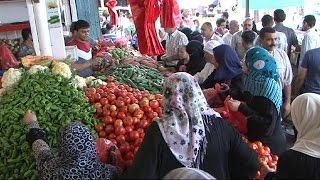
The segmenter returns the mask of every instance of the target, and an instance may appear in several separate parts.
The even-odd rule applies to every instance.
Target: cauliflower
[[[86,79],[81,77],[77,75],[76,75],[74,79],[72,80],[71,84],[76,88],[80,88],[81,89],[86,86],[87,86],[86,83]]]
[[[57,62],[59,63],[56,63],[52,69],[52,73],[55,74],[59,74],[67,78],[71,78],[72,74],[70,67],[66,64],[62,62]]]
[[[91,87],[96,87],[102,85],[107,85],[107,83],[102,81],[101,79],[96,79],[94,80],[93,80],[87,83],[88,86]]]
[[[43,72],[48,69],[50,68],[43,66],[39,65],[35,65],[31,67],[28,71],[28,73],[33,74],[34,74],[38,72]]]
[[[7,90],[7,89],[11,89],[12,88],[18,83],[21,78],[23,73],[21,69],[17,69],[11,68],[9,70],[5,72],[1,81],[2,81],[2,87]]]
[[[86,83],[88,83],[96,79],[95,77],[91,76],[90,76],[85,79],[86,81]]]

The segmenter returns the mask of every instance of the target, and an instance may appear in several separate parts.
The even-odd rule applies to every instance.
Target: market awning
[[[267,0],[249,0],[249,8],[252,9],[256,10],[261,9],[279,9],[289,7],[300,6],[304,6],[304,0],[271,0],[265,1]],[[246,0],[242,0],[242,7],[246,7]]]

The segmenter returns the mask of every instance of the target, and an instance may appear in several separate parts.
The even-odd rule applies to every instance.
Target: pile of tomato
[[[249,142],[247,138],[243,136],[244,141],[248,143],[249,147],[253,149],[258,155],[259,161],[261,166],[267,166],[272,169],[276,170],[277,168],[278,156],[272,154],[270,148],[266,146],[263,145],[262,142],[258,141],[253,142]],[[260,171],[258,171],[256,176],[255,179],[263,179],[263,177],[261,177],[261,175]]]
[[[131,164],[138,149],[145,135],[145,130],[155,118],[162,117],[162,110],[161,106],[162,102],[162,95],[160,94],[153,95],[146,91],[141,91],[133,88],[127,85],[121,85],[117,82],[116,82],[114,77],[109,76],[107,85],[94,88],[84,88],[88,102],[95,104],[96,110],[96,114],[100,122],[95,128],[100,138],[106,138],[116,145],[120,150],[122,156],[126,162],[127,167]]]

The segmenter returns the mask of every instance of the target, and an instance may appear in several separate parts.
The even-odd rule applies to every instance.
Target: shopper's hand
[[[260,177],[264,179],[265,179],[266,175],[271,172],[275,172],[275,169],[270,168],[267,164],[263,164],[261,168],[260,169],[261,176]]]
[[[282,109],[283,117],[286,117],[290,114],[291,106],[289,102],[285,102],[283,105]]]
[[[37,118],[35,113],[30,110],[28,110],[25,115],[23,119],[23,123],[26,125],[28,125],[32,123],[37,121]]]
[[[187,71],[187,67],[185,65],[181,65],[179,68],[179,71],[182,72],[186,72]]]
[[[238,111],[239,107],[241,103],[240,101],[236,100],[235,100],[231,98],[228,102],[228,105],[231,111]]]
[[[91,63],[92,63],[92,66],[99,66],[102,61],[102,58],[98,57],[96,57],[94,58],[93,59]]]

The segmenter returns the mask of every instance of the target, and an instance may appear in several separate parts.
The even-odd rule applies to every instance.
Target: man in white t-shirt
[[[304,35],[304,36],[301,47],[300,63],[301,63],[304,57],[305,53],[309,50],[313,49],[318,48],[320,47],[320,37],[318,33],[315,29],[314,27],[316,23],[316,20],[314,16],[312,15],[308,15],[304,17],[303,24],[303,31],[307,31],[306,32]]]
[[[223,40],[225,44],[227,44],[231,46],[231,44],[232,36],[239,31],[239,25],[238,21],[234,20],[232,20],[231,22],[230,20],[229,27],[229,31],[225,34],[223,35],[222,40]]]
[[[276,31],[277,38],[277,42],[276,47],[283,50],[287,53],[288,48],[288,44],[286,35],[282,32],[280,32]],[[264,15],[261,20],[263,28],[264,27],[273,27],[274,24],[273,17],[269,15]],[[255,44],[257,46],[261,46],[260,38],[257,38]]]
[[[283,113],[283,117],[285,117],[289,114],[290,110],[291,96],[291,85],[293,77],[292,69],[290,61],[286,52],[283,50],[276,47],[277,39],[276,31],[272,28],[270,27],[266,27],[261,29],[260,34],[260,40],[262,47],[269,51],[272,56],[274,57],[277,64],[277,68],[279,73],[280,80],[279,84],[283,92],[284,99],[282,107]]]
[[[209,41],[213,40],[217,41],[221,44],[224,44],[224,40],[223,42],[222,38],[215,34],[215,32],[211,23],[209,22],[205,22],[201,27],[201,34],[203,35],[204,39],[203,43],[205,47],[205,44]]]
[[[188,43],[189,42],[187,36],[183,33],[177,30],[177,28],[164,28],[166,33],[168,34],[167,38],[166,39],[166,53],[160,58],[165,62],[165,66],[172,67],[176,67],[177,64],[180,59],[179,54],[179,50],[182,51],[187,51],[185,50]]]

